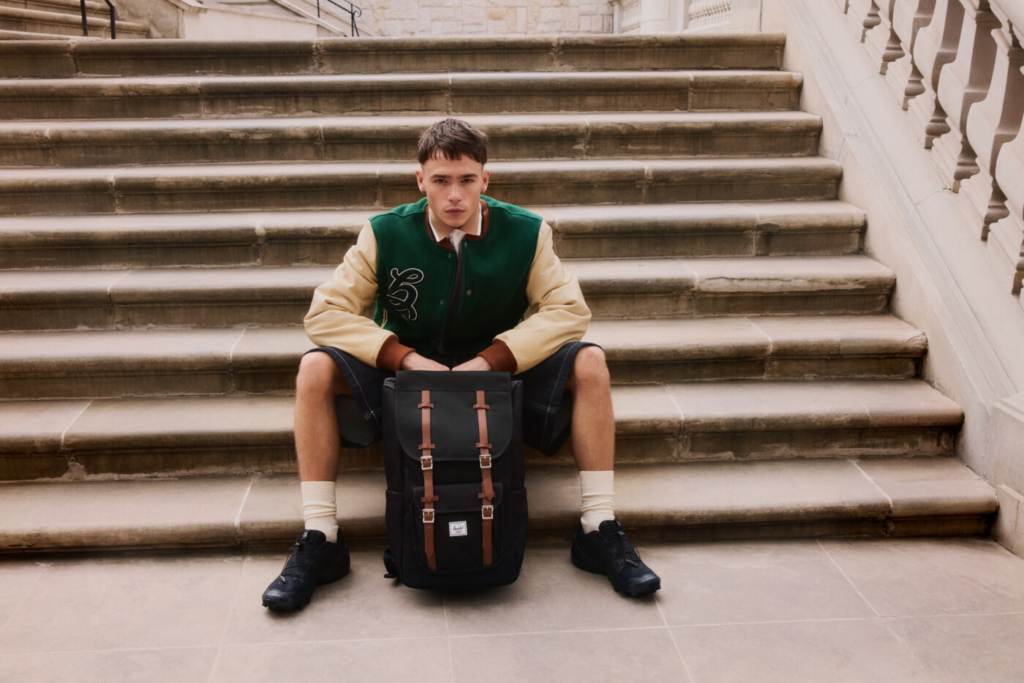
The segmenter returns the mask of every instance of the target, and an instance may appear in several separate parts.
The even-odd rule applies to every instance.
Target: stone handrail
[[[993,269],[1013,294],[1019,295],[1024,277],[1024,135],[1021,131],[1024,115],[1024,5],[1019,0],[836,0],[847,16],[848,22],[881,74],[885,75],[902,109],[908,110],[911,126],[931,153],[948,188],[959,194],[970,218],[969,229],[986,243]]]

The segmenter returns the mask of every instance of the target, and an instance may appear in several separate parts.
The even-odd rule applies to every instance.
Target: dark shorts
[[[565,443],[571,433],[572,395],[565,388],[577,354],[582,347],[594,345],[586,342],[572,342],[563,346],[551,356],[536,366],[514,377],[523,382],[523,441],[550,457]],[[395,373],[368,366],[345,352],[332,347],[319,347],[308,352],[325,352],[333,358],[353,393],[353,397],[337,396],[335,403],[342,445],[348,448],[364,448],[382,439],[382,417],[383,381]],[[430,359],[452,367],[472,358],[434,356]]]

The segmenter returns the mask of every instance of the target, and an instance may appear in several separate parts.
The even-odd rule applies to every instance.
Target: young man
[[[462,121],[448,118],[430,127],[420,138],[416,179],[426,198],[370,219],[330,281],[317,288],[305,324],[307,334],[318,347],[302,357],[297,380],[295,431],[305,526],[282,572],[263,594],[263,605],[276,610],[294,610],[308,603],[316,586],[339,579],[349,572],[349,554],[336,522],[335,484],[341,447],[361,448],[381,439],[382,382],[397,370],[508,371],[524,382],[523,441],[551,456],[570,435],[581,482],[582,516],[570,549],[573,563],[588,571],[606,574],[616,590],[634,596],[659,590],[660,578],[643,564],[613,513],[614,424],[609,374],[601,348],[581,341],[591,317],[576,279],[564,271],[552,248],[552,230],[538,215],[481,195],[488,186],[486,134]],[[373,310],[372,319],[361,314]]]

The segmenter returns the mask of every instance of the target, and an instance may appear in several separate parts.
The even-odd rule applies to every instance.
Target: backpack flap
[[[514,424],[510,374],[506,373],[488,372],[460,372],[446,373],[440,379],[437,372],[408,371],[399,373],[396,380],[398,423],[398,436],[402,453],[419,462],[423,440],[421,409],[423,392],[428,391],[431,398],[430,423],[431,441],[437,446],[432,453],[435,462],[454,461],[477,462],[481,453],[477,406],[478,391],[483,391],[487,407],[487,431],[491,454],[496,458],[508,450]]]

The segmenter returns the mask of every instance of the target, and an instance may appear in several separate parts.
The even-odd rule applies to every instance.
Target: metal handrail
[[[109,8],[110,20],[110,27],[111,39],[116,39],[116,11],[115,7],[110,0],[105,0],[105,1]],[[86,0],[80,0],[81,14],[82,18],[83,36],[89,36],[87,18]]]
[[[356,18],[362,15],[362,9],[355,5],[349,0],[341,0],[347,3],[350,7],[345,7],[334,0],[325,0],[329,3],[350,14],[350,36],[357,37],[360,35],[357,27]],[[320,0],[317,0],[317,15],[319,19],[321,15],[320,4]]]

